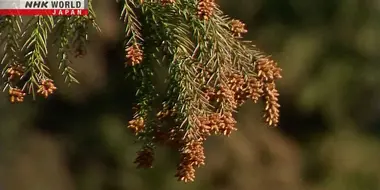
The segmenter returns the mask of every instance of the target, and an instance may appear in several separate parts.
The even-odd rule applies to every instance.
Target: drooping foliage
[[[195,169],[205,163],[203,142],[212,134],[229,136],[236,129],[233,114],[246,100],[257,101],[262,98],[265,102],[264,120],[271,126],[277,126],[279,118],[278,92],[275,81],[281,77],[281,71],[276,62],[256,48],[251,42],[242,40],[242,35],[247,32],[243,23],[225,15],[213,0],[127,0],[119,2],[123,6],[120,17],[125,26],[125,66],[131,68],[129,74],[139,85],[136,95],[137,99],[133,118],[127,126],[144,145],[138,153],[135,163],[139,167],[152,168],[155,147],[160,144],[179,150],[180,156],[176,177],[182,181],[193,181],[195,177]],[[23,102],[25,96],[37,94],[47,98],[57,90],[48,68],[54,64],[47,64],[48,47],[47,41],[53,31],[57,33],[54,45],[58,47],[58,66],[67,84],[78,83],[71,60],[85,55],[88,41],[88,29],[93,26],[100,32],[90,0],[89,15],[82,17],[77,16],[67,17],[35,16],[24,22],[21,17],[7,16],[0,18],[0,34],[5,53],[1,61],[4,89],[8,91],[12,103]],[[157,66],[164,67],[168,71],[166,95],[160,98],[153,81],[156,74],[153,68]],[[154,102],[164,99],[158,111],[153,108]]]

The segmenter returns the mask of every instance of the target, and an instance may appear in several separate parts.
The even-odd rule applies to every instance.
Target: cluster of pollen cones
[[[205,157],[203,143],[209,135],[220,135],[229,136],[233,131],[237,130],[236,125],[236,121],[233,116],[232,112],[222,113],[215,112],[207,115],[197,116],[193,118],[195,124],[194,129],[198,135],[187,135],[177,127],[179,125],[172,125],[176,127],[163,128],[160,122],[162,123],[170,119],[175,121],[176,115],[176,110],[165,108],[158,112],[156,120],[160,121],[155,128],[152,141],[158,144],[168,146],[179,151],[180,155],[180,162],[177,167],[177,173],[174,175],[181,181],[187,182],[194,181],[196,168],[205,164]],[[277,126],[279,119],[279,107],[278,98],[279,94],[275,85],[275,80],[281,78],[281,70],[273,60],[266,57],[257,60],[255,64],[258,74],[255,78],[246,79],[241,75],[237,74],[229,75],[227,86],[219,88],[207,88],[203,93],[209,101],[229,102],[234,109],[241,105],[247,100],[251,100],[257,102],[261,97],[265,102],[264,121],[270,126]],[[153,147],[145,147],[139,151],[135,162],[139,168],[151,168],[154,160],[154,151]],[[144,133],[145,125],[143,117],[137,117],[129,122],[128,128],[136,135]]]
[[[11,66],[6,70],[7,80],[8,84],[10,85],[8,93],[9,94],[10,102],[13,103],[20,103],[24,101],[24,97],[28,94],[22,89],[16,86],[16,84],[20,82],[21,78],[24,76],[25,72],[25,67],[22,66],[18,64],[16,64]],[[40,81],[37,92],[40,95],[46,98],[50,95],[54,93],[54,92],[57,88],[54,84],[53,80],[49,79],[45,79]]]
[[[191,132],[178,126],[182,126],[178,116],[179,111],[172,107],[165,106],[157,113],[156,118],[148,120],[144,117],[137,115],[129,122],[128,128],[137,136],[142,136],[151,138],[151,142],[143,146],[141,150],[137,152],[137,157],[135,162],[138,168],[152,168],[154,159],[154,149],[156,145],[168,146],[179,152],[180,161],[177,166],[177,171],[175,175],[179,181],[189,182],[195,180],[195,172],[197,168],[205,164],[205,158],[203,142],[211,135],[220,135],[229,136],[232,132],[237,130],[236,125],[236,121],[232,113],[247,100],[251,100],[256,103],[262,98],[266,103],[263,116],[266,123],[270,126],[276,127],[279,122],[279,107],[278,98],[279,94],[276,88],[275,81],[281,78],[281,71],[276,62],[265,56],[260,56],[254,64],[257,76],[248,78],[241,73],[233,73],[227,74],[227,79],[223,85],[219,84],[214,87],[208,86],[203,89],[203,97],[212,105],[228,104],[231,109],[230,111],[221,111],[216,105],[214,112],[201,115],[190,115],[186,120],[191,121]],[[217,8],[214,0],[199,0],[197,6],[197,15],[200,20],[206,21],[211,19]],[[142,63],[143,59],[143,49],[140,44],[135,43],[125,48],[127,61],[125,65],[134,66]],[[237,38],[241,38],[242,34],[246,33],[245,24],[238,20],[231,20],[229,31]],[[163,5],[173,4],[176,0],[160,0]],[[204,69],[202,73],[208,73]],[[211,76],[210,72],[207,77]]]

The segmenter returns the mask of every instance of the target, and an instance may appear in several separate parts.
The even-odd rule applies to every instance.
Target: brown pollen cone
[[[245,79],[241,74],[234,74],[227,76],[228,79],[227,88],[220,88],[215,94],[215,90],[211,88],[205,88],[203,92],[205,97],[210,101],[215,101],[219,102],[224,99],[231,103],[232,107],[235,108],[242,105],[247,99],[252,99],[256,103],[263,94],[263,85],[261,81],[253,77],[249,79]]]
[[[245,24],[243,23],[239,20],[232,20],[230,26],[231,24],[231,30],[235,36],[239,38],[243,36],[241,35],[248,32],[249,31],[245,29]]]
[[[174,149],[178,149],[184,141],[182,137],[183,137],[184,133],[178,131],[179,129],[172,128],[170,129],[165,130],[161,129],[157,129],[155,132],[153,141],[158,143]]]
[[[198,15],[201,20],[208,20],[213,14],[216,7],[216,5],[215,0],[199,0],[198,5]]]
[[[144,120],[142,117],[139,117],[135,118],[129,121],[128,124],[127,128],[128,128],[136,135],[141,132],[145,129],[145,125]]]
[[[274,126],[275,128],[278,124],[279,123],[280,111],[279,112],[280,105],[278,102],[278,98],[279,94],[275,86],[275,83],[273,82],[271,83],[266,83],[265,86],[264,90],[265,92],[265,96],[266,104],[264,117],[269,126]]]
[[[215,89],[210,87],[207,87],[203,89],[203,94],[205,98],[209,101],[213,101],[215,98]]]
[[[149,147],[144,147],[144,148],[137,152],[137,157],[134,162],[136,165],[137,163],[137,168],[152,168],[153,166],[154,156],[154,152],[153,148]]]
[[[248,85],[248,90],[249,98],[255,102],[256,104],[259,99],[259,98],[263,96],[264,91],[263,90],[263,85],[262,81],[261,81],[256,78],[253,78],[249,80]]]
[[[24,97],[26,96],[26,92],[25,94],[21,89],[17,88],[10,88],[9,90],[10,102],[13,103],[19,103],[24,101]]]
[[[232,113],[225,113],[220,116],[220,121],[218,131],[219,133],[224,135],[229,137],[232,132],[237,130],[236,126],[235,128],[237,122],[235,120],[233,117]]]
[[[134,44],[126,49],[126,51],[127,65],[132,66],[134,66],[141,63],[143,59],[143,52],[141,48],[138,44]]]
[[[204,162],[205,160],[203,141],[199,140],[191,140],[185,144],[182,148],[180,158],[180,162],[177,168],[177,172],[175,176],[177,177],[179,181],[190,182],[195,180],[195,168],[199,167],[205,164]]]
[[[258,77],[262,79],[263,82],[270,82],[274,80],[282,78],[281,73],[282,69],[278,67],[276,62],[268,58],[261,58],[256,61],[256,69],[258,72]]]
[[[176,111],[174,108],[170,108],[166,106],[164,106],[161,111],[159,111],[156,115],[157,121],[158,119],[157,127],[155,128],[153,140],[157,143],[173,148],[178,148],[182,142],[182,138],[184,134],[181,130],[176,127],[171,127],[178,125],[175,121]],[[164,127],[166,126],[170,126],[170,128],[168,127]]]
[[[18,79],[24,74],[24,70],[25,68],[23,66],[19,65],[15,65],[10,67],[6,70],[6,72],[8,76],[8,81],[10,81],[14,79]]]
[[[233,117],[232,113],[228,113],[222,114],[218,113],[214,113],[207,116],[201,117],[198,118],[199,124],[198,128],[200,132],[201,133],[205,136],[209,136],[212,134],[221,134],[227,136],[229,136],[232,132],[237,130],[235,126],[236,126],[236,121]]]
[[[53,80],[49,79],[45,80],[42,80],[38,90],[37,93],[45,97],[46,98],[50,95],[54,93],[54,91],[58,88],[54,85]]]
[[[264,116],[265,122],[270,126],[276,127],[278,125],[280,116],[279,111],[280,106],[278,102],[279,93],[278,92],[274,81],[278,79],[282,78],[281,73],[282,69],[278,67],[276,62],[267,58],[261,58],[256,61],[256,68],[258,72],[258,79],[262,82],[263,86],[263,92],[266,104]]]
[[[234,97],[235,101],[237,104],[239,106],[245,102],[248,97],[249,99],[249,94],[247,93],[248,87],[245,81],[243,76],[238,74],[233,74],[229,76],[228,77],[228,88],[234,92]]]
[[[228,103],[230,107],[236,109],[238,105],[235,99],[235,92],[227,86],[222,86],[218,87],[214,96],[215,99],[217,103],[222,103],[220,102]]]

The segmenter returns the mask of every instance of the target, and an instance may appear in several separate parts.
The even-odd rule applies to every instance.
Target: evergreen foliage
[[[121,2],[123,6],[120,17],[125,24],[125,41],[126,67],[132,68],[130,75],[140,86],[136,93],[138,98],[133,119],[127,125],[144,145],[135,161],[138,167],[150,168],[154,159],[154,150],[157,145],[169,146],[178,150],[180,154],[176,177],[182,181],[194,181],[196,168],[204,164],[203,142],[208,136],[213,134],[229,136],[236,129],[233,114],[248,98],[256,102],[262,97],[266,104],[264,118],[269,126],[276,126],[279,118],[278,94],[274,80],[281,78],[281,70],[271,58],[258,50],[251,42],[241,40],[242,34],[246,33],[243,23],[225,16],[213,0],[126,0]],[[95,14],[90,5],[89,15],[82,17],[62,17],[36,16],[25,22],[21,17],[7,16],[0,18],[0,34],[5,53],[1,61],[4,89],[8,90],[11,103],[23,102],[25,96],[39,94],[46,98],[53,94],[56,88],[49,72],[49,65],[46,60],[48,52],[47,40],[50,33],[54,31],[58,34],[54,44],[58,46],[58,66],[68,84],[79,83],[71,66],[73,58],[85,56],[88,39],[88,30],[91,26],[100,31],[96,23]],[[159,112],[152,107],[159,97],[153,81],[155,73],[153,69],[154,63],[168,69],[167,90]]]

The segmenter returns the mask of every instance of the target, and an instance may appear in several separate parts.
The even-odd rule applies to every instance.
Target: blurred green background
[[[75,67],[78,71],[81,85],[67,88],[59,77],[55,78],[60,89],[58,95],[47,100],[29,101],[19,105],[11,105],[4,93],[0,101],[0,190],[145,190],[157,189],[164,190],[295,190],[300,189],[323,190],[380,190],[380,87],[380,50],[380,0],[220,0],[219,4],[226,13],[247,23],[249,33],[245,36],[264,51],[271,54],[283,69],[283,78],[279,84],[282,117],[279,128],[266,128],[261,119],[262,105],[245,104],[237,116],[239,130],[229,138],[217,137],[211,138],[206,144],[206,165],[199,169],[195,183],[183,184],[174,178],[177,153],[161,148],[157,153],[154,169],[146,170],[136,170],[133,161],[139,146],[126,128],[126,124],[131,115],[130,111],[134,86],[130,81],[124,79],[123,61],[124,53],[119,40],[123,29],[118,20],[117,5],[112,1],[93,0],[103,32],[102,36],[92,35],[93,42],[89,48],[89,53],[85,58],[76,60]],[[49,61],[54,64],[54,55],[50,56]]]

